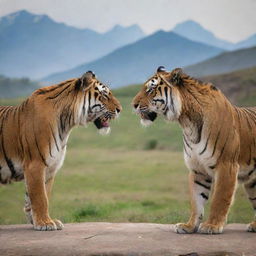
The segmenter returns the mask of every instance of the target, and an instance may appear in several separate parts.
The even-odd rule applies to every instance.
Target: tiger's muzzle
[[[144,125],[148,125],[154,121],[157,117],[157,113],[148,109],[147,107],[141,107],[137,104],[134,104],[134,108],[136,113],[139,115],[140,115],[141,119],[141,123]]]

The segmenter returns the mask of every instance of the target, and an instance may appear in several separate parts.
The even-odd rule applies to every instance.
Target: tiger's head
[[[182,72],[182,69],[176,69],[171,72],[167,72],[163,66],[160,66],[155,74],[145,82],[142,88],[137,95],[133,98],[132,104],[134,108],[136,113],[140,115],[142,125],[149,125],[156,119],[158,114],[163,115],[166,120],[171,121],[176,120],[179,118],[182,108],[182,102],[181,97],[178,86],[180,77]]]
[[[85,125],[89,122],[93,122],[98,129],[99,129],[100,133],[105,134],[109,133],[110,129],[110,125],[109,123],[111,119],[115,119],[119,114],[122,109],[120,102],[114,97],[109,87],[98,80],[95,75],[92,71],[88,71],[80,78],[76,80],[75,87],[79,93],[80,97],[80,107],[79,111],[80,115],[79,125]]]

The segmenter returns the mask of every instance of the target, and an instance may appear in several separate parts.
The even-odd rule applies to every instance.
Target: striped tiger
[[[28,219],[33,225],[35,230],[58,230],[63,228],[63,224],[58,220],[50,218],[48,210],[48,201],[56,172],[62,166],[66,151],[66,146],[71,129],[75,126],[80,125],[84,126],[90,122],[94,123],[101,133],[108,133],[110,130],[109,121],[117,117],[122,108],[119,102],[113,95],[108,86],[101,83],[95,76],[94,72],[88,71],[82,77],[65,81],[56,85],[42,88],[37,90],[26,100],[20,106],[0,106],[0,183],[5,184],[25,179],[26,189],[24,210]]]
[[[232,105],[219,89],[210,83],[204,83],[187,75],[179,68],[168,73],[162,65],[157,71],[143,86],[141,90],[135,97],[132,103],[136,111],[141,117],[142,124],[149,125],[157,118],[157,114],[161,115],[168,121],[177,121],[182,128],[183,133],[184,155],[185,163],[189,170],[189,186],[191,202],[191,215],[188,223],[178,223],[175,227],[177,233],[192,233],[196,232],[208,234],[217,234],[222,232],[234,194],[236,188],[237,180],[243,184],[254,210],[256,210],[256,108],[242,108]],[[210,212],[207,220],[203,223],[204,206],[209,196],[212,189]],[[256,219],[248,225],[247,231],[256,232]]]

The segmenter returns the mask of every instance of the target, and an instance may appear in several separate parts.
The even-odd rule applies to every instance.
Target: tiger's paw
[[[247,226],[247,231],[250,232],[256,232],[256,221],[255,221],[251,223]]]
[[[186,223],[177,223],[175,226],[175,232],[179,234],[191,234],[196,232],[197,228],[194,226],[190,225]]]
[[[38,231],[53,231],[57,230],[57,226],[53,220],[49,219],[48,219],[44,221],[40,220],[42,221],[36,221],[36,223],[34,225],[34,229]]]
[[[62,230],[64,227],[63,223],[59,220],[57,219],[55,219],[53,220],[56,226],[57,226],[57,230]]]
[[[221,234],[223,231],[223,225],[216,225],[210,224],[205,222],[205,223],[200,224],[198,231],[198,233],[205,234]]]

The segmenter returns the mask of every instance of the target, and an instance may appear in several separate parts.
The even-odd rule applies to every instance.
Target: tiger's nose
[[[121,109],[120,108],[116,108],[116,112],[119,113],[121,112]]]

